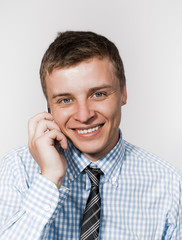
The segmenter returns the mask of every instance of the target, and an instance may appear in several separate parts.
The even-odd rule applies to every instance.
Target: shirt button
[[[117,178],[115,177],[113,177],[112,180],[113,183],[115,183]]]
[[[73,181],[74,179],[73,175],[71,173],[70,175],[70,180]]]
[[[46,211],[50,211],[51,208],[50,205],[46,204],[45,206],[44,204],[44,210]]]

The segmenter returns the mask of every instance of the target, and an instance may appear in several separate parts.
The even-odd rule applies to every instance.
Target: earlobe
[[[121,106],[125,105],[127,102],[127,94],[126,83],[123,88],[123,90],[121,98]]]

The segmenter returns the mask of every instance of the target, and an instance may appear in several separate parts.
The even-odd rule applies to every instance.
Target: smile
[[[86,134],[91,133],[98,130],[99,128],[103,126],[104,125],[99,125],[99,126],[92,128],[79,130],[75,130],[78,132],[76,133],[82,134]]]

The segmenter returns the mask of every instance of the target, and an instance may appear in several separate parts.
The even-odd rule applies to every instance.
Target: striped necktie
[[[100,218],[101,202],[99,190],[99,183],[101,171],[100,169],[87,167],[85,170],[87,173],[90,179],[91,183],[91,188],[89,196],[87,202],[85,210],[83,216],[82,224],[81,229],[80,240],[98,240],[100,222]]]

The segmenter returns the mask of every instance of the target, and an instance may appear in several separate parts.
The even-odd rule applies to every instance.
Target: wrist
[[[43,172],[42,170],[41,175],[45,177],[55,184],[59,190],[63,182],[64,178],[65,177],[60,176],[62,177],[58,176],[56,176],[55,172],[53,173],[48,172],[44,171]]]

